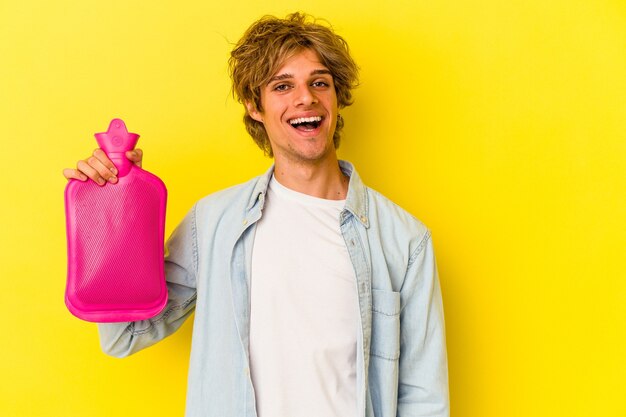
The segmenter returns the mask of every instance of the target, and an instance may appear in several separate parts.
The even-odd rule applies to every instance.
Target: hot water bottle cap
[[[107,154],[112,153],[122,153],[134,149],[140,136],[137,134],[128,132],[124,121],[116,118],[110,122],[108,130],[102,133],[97,133],[94,135],[99,145]]]

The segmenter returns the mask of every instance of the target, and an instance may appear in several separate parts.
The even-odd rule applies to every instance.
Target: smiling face
[[[318,54],[310,49],[305,49],[286,60],[270,80],[261,90],[261,110],[255,109],[251,103],[245,103],[251,117],[263,124],[268,135],[277,165],[286,160],[298,163],[315,163],[330,158],[337,159],[333,140],[337,119],[337,98],[332,76],[328,68],[321,63]]]

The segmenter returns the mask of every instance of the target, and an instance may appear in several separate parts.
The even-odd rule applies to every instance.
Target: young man
[[[351,104],[351,90],[357,83],[357,69],[344,40],[327,27],[296,13],[282,19],[266,16],[252,25],[232,52],[230,62],[233,91],[246,108],[245,125],[256,142],[276,163],[267,173],[248,182],[211,195],[198,201],[167,242],[166,266],[170,302],[154,319],[139,322],[99,325],[103,351],[115,356],[126,356],[159,341],[175,331],[195,309],[186,416],[252,417],[449,416],[445,338],[442,304],[430,233],[424,225],[381,195],[365,186],[351,164],[338,160],[336,152],[343,123],[337,110]],[[65,171],[65,177],[115,183],[114,166],[99,149],[94,156]],[[140,164],[140,151],[127,157]]]

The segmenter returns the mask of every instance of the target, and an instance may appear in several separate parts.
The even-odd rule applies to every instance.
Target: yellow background
[[[438,257],[447,323],[452,415],[460,417],[545,416],[625,416],[626,332],[625,230],[626,126],[626,3],[622,0],[567,0],[369,1],[148,1],[110,0],[0,1],[0,193],[1,245],[0,252],[0,416],[182,416],[192,322],[157,346],[121,361],[100,353],[95,325],[73,318],[63,304],[66,266],[62,168],[72,166],[96,147],[92,134],[106,129],[111,118],[123,117],[130,130],[141,134],[139,145],[145,152],[145,168],[159,175],[169,187],[167,234],[196,200],[211,192],[245,180],[264,171],[270,163],[246,135],[241,119],[243,109],[230,98],[226,62],[230,48],[252,21],[264,14],[281,15],[299,9],[328,19],[349,42],[363,75],[354,106],[342,112],[347,124],[339,156],[354,162],[367,183],[413,213],[432,229]]]

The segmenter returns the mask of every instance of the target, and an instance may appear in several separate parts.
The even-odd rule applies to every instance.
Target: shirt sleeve
[[[193,312],[196,300],[197,264],[196,207],[194,206],[169,238],[165,248],[165,262],[164,267],[168,291],[168,300],[164,309],[156,316],[150,319],[123,323],[99,323],[98,328],[102,350],[109,355],[117,357],[124,357],[154,344],[175,332]]]
[[[401,332],[399,370],[398,403],[397,417],[427,416],[432,417],[449,417],[448,373],[443,306],[432,241],[428,232],[410,257],[404,282],[401,291],[401,309],[400,322]]]

